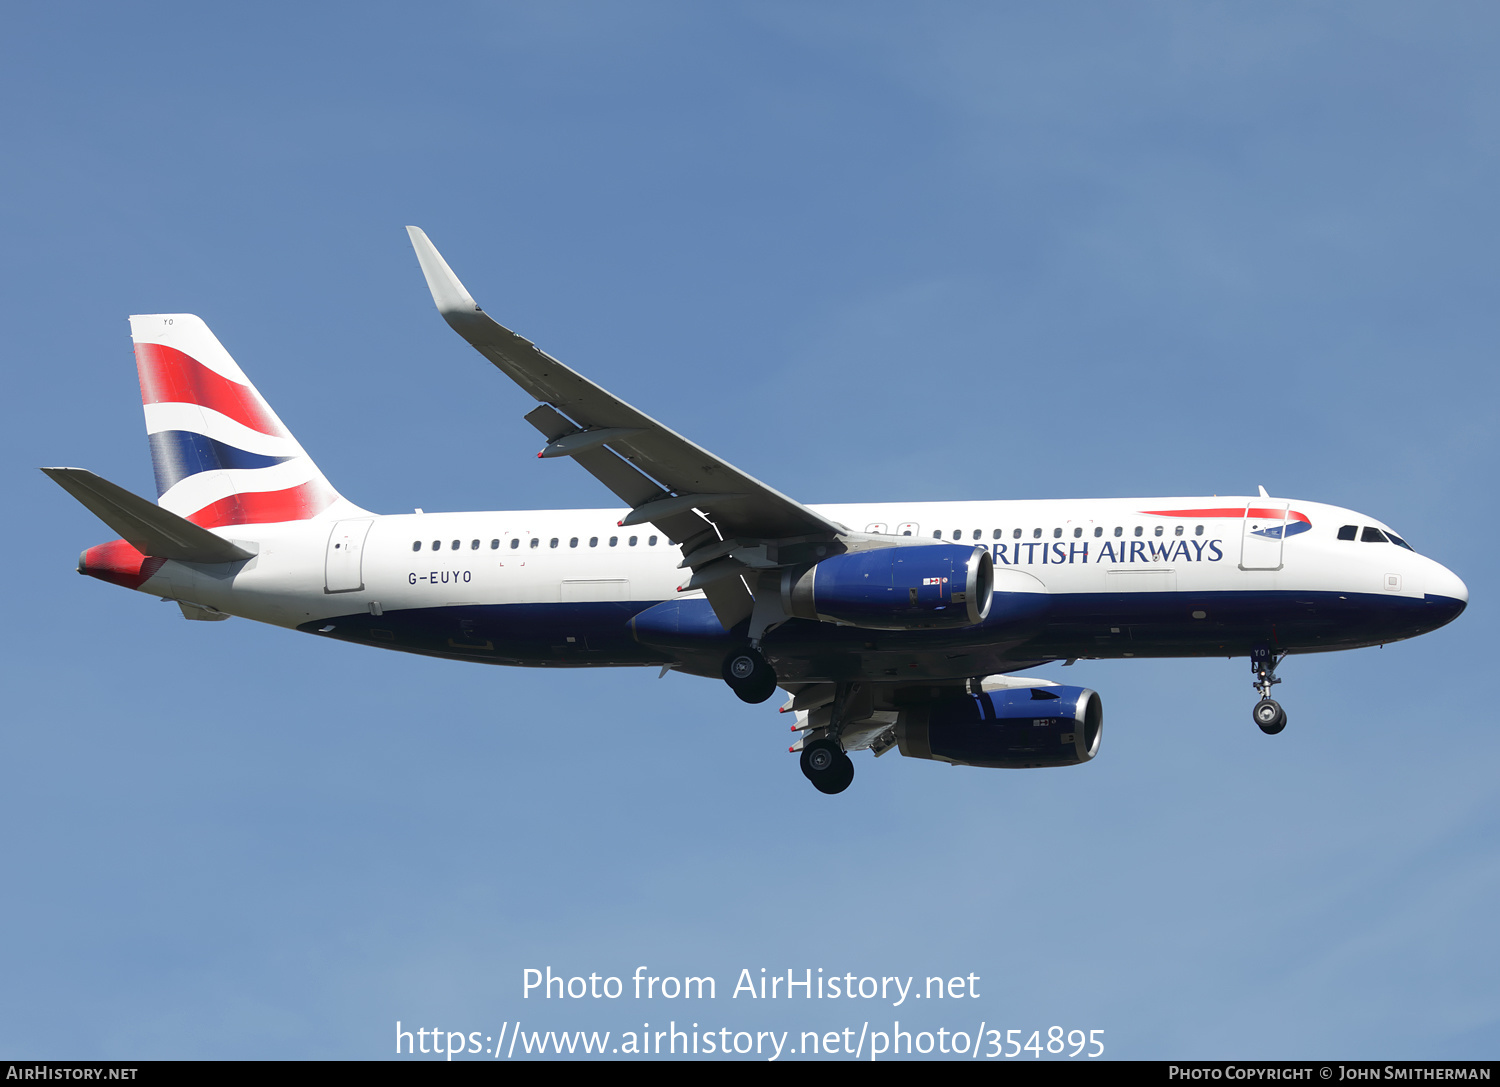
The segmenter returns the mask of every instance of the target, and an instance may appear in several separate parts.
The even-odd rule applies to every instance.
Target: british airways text
[[[1162,541],[1144,540],[1105,541],[1093,554],[1093,562],[1109,562],[1116,565],[1140,562],[1152,563],[1184,561],[1201,562],[1218,562],[1224,558],[1220,540],[1168,539]],[[1013,565],[1089,563],[1093,541],[1033,541],[991,544],[993,559],[996,564]]]

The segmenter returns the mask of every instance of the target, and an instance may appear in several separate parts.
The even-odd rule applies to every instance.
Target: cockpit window
[[[1354,525],[1346,525],[1339,528],[1337,538],[1342,541],[1352,541],[1356,539],[1358,532],[1358,526]]]
[[[1361,542],[1388,542],[1382,532],[1378,529],[1370,526],[1365,526],[1362,531],[1361,536]]]
[[[1415,550],[1405,540],[1388,530],[1384,533],[1391,542],[1401,547],[1414,552]]]

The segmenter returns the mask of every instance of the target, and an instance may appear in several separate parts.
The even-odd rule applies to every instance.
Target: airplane
[[[348,501],[329,482],[201,319],[184,313],[130,317],[158,496],[155,504],[78,467],[41,469],[121,537],[82,552],[77,572],[178,603],[186,619],[211,622],[235,616],[361,645],[486,664],[559,667],[644,666],[721,679],[746,703],[762,703],[783,689],[803,773],[821,793],[841,793],[854,779],[853,752],[889,753],[971,767],[1028,768],[1085,764],[1099,753],[1104,711],[1096,691],[1016,674],[1058,660],[1224,656],[1250,658],[1258,727],[1279,734],[1288,717],[1271,692],[1285,656],[1381,645],[1432,631],[1456,619],[1469,600],[1464,582],[1377,519],[1342,507],[1259,494],[1227,497],[805,505],[753,478],[604,390],[484,313],[421,229],[407,229],[436,308],[452,329],[539,403],[524,417],[545,440],[538,458],[569,458],[613,492],[624,508],[377,515]]]

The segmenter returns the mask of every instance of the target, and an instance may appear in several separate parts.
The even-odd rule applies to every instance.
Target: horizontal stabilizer
[[[63,467],[41,469],[139,552],[148,556],[205,564],[229,563],[252,558],[251,553],[203,528],[84,469]]]

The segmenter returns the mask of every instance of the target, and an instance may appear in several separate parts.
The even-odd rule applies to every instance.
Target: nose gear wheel
[[[1287,715],[1280,705],[1272,699],[1266,698],[1256,704],[1253,711],[1253,716],[1261,731],[1268,735],[1276,735],[1285,728],[1287,721]]]
[[[1271,688],[1282,681],[1275,674],[1275,669],[1285,657],[1285,652],[1276,655],[1268,646],[1260,646],[1253,649],[1251,655],[1251,667],[1256,677],[1253,686],[1261,696],[1252,712],[1252,716],[1261,731],[1268,735],[1278,734],[1287,726],[1287,715],[1280,705],[1270,697]]]

